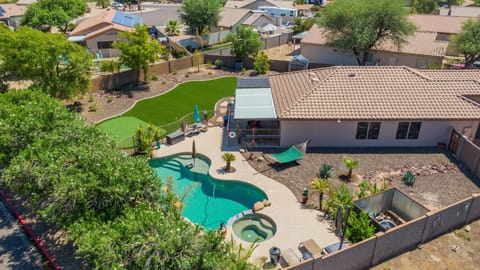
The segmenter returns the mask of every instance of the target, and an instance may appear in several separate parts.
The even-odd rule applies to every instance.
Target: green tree
[[[145,82],[148,77],[148,69],[150,64],[153,63],[159,59],[159,55],[166,49],[156,40],[149,36],[147,26],[145,25],[136,25],[134,32],[124,32],[119,34],[125,39],[120,39],[114,42],[113,47],[121,50],[122,54],[120,57],[120,61],[128,66],[133,70],[137,71],[137,82],[140,82],[140,71],[143,71]]]
[[[192,33],[204,34],[211,30],[212,28],[217,26],[220,19],[220,9],[222,6],[222,0],[184,0],[181,6],[179,11],[181,20],[187,25],[188,25]]]
[[[305,31],[307,31],[317,22],[317,18],[309,17],[308,18],[304,17],[296,17],[294,22],[293,33],[296,34],[301,33]]]
[[[178,21],[174,20],[168,20],[166,24],[165,31],[168,36],[178,36],[180,33],[180,25]]]
[[[69,22],[75,18],[84,14],[87,10],[86,0],[42,0],[28,6],[27,10],[21,19],[21,24],[41,31],[46,26],[52,27],[53,26],[58,27],[64,34],[67,31]]]
[[[110,0],[96,0],[96,5],[97,7],[101,7],[102,9],[108,7],[110,4]]]
[[[329,180],[328,179],[318,178],[314,178],[310,184],[311,189],[312,188],[315,189],[316,193],[317,191],[319,195],[319,210],[322,211],[322,205],[324,194],[324,193],[329,191],[330,188],[331,190],[331,184]]]
[[[231,167],[231,163],[236,160],[236,158],[234,154],[230,153],[227,152],[222,155],[222,159],[226,162],[225,170],[228,171],[230,171]]]
[[[405,42],[405,38],[410,35],[415,31],[415,25],[408,20],[408,12],[404,7],[404,0],[336,0],[325,7],[319,24],[328,31],[328,38],[331,45],[348,50],[352,50],[357,59],[358,65],[366,65],[368,59],[372,48],[384,42],[391,41],[398,46]]]
[[[253,65],[254,63],[254,69],[260,74],[265,74],[268,70],[269,72],[270,66],[268,56],[264,53],[266,52],[261,51],[255,59]]]
[[[463,54],[466,68],[470,68],[474,62],[480,59],[480,19],[470,19],[464,23],[462,27],[462,32],[455,35],[452,38],[453,45],[459,53]]]
[[[352,178],[353,174],[353,170],[357,167],[358,167],[359,162],[360,161],[356,160],[346,157],[344,157],[343,160],[345,165],[348,169],[348,177],[351,178]]]
[[[33,81],[33,85],[55,97],[60,98],[70,98],[87,91],[90,80],[90,69],[92,65],[92,59],[90,54],[81,46],[66,40],[65,36],[61,34],[44,33],[27,27],[22,27],[15,32],[8,30],[0,29],[0,72],[6,74],[13,74],[20,79]]]
[[[475,6],[480,6],[480,0],[473,0]]]
[[[230,33],[225,40],[232,43],[231,52],[235,57],[239,61],[243,60],[245,57],[253,57],[258,55],[259,50],[262,45],[262,41],[260,39],[258,34],[253,29],[249,27],[242,26],[238,28],[236,33]]]
[[[438,1],[436,0],[414,0],[413,3],[412,8],[414,13],[427,14],[431,14],[435,13],[438,9]]]

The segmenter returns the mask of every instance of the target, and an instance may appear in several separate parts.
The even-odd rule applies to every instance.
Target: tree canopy
[[[85,93],[88,88],[90,77],[90,68],[92,64],[92,59],[89,53],[80,45],[67,41],[63,34],[44,33],[27,27],[22,27],[16,31],[0,28],[0,74],[9,75],[14,75],[18,78],[24,80],[32,80],[33,84],[54,97],[61,98],[71,98],[81,93]]]
[[[27,197],[31,207],[47,220],[66,230],[73,241],[78,253],[88,260],[91,269],[254,269],[254,265],[248,264],[246,256],[238,253],[232,242],[223,240],[218,231],[207,231],[183,219],[177,206],[178,199],[172,191],[172,187],[166,179],[159,180],[144,158],[129,157],[120,151],[109,136],[94,126],[86,126],[76,113],[66,111],[64,104],[45,95],[39,91],[17,90],[0,95],[0,168],[4,169],[0,184],[16,194]]]
[[[140,81],[140,71],[142,70],[144,74],[144,80],[147,80],[148,76],[148,69],[150,64],[153,63],[159,59],[159,54],[161,54],[167,49],[158,42],[158,41],[150,36],[146,25],[136,25],[134,32],[123,32],[119,34],[126,39],[119,39],[113,43],[113,47],[121,50],[122,54],[120,57],[120,61],[128,66],[133,70],[138,71],[138,76],[137,81]]]
[[[85,0],[42,0],[28,6],[27,10],[21,19],[21,24],[41,31],[46,26],[52,27],[53,26],[58,27],[62,32],[67,33],[68,25],[71,20],[84,14],[87,10],[87,5]]]
[[[212,28],[217,26],[220,20],[220,9],[223,5],[221,0],[184,0],[181,6],[179,11],[181,20],[187,25],[189,26],[191,32],[199,34],[204,34],[211,30]]]
[[[235,56],[237,60],[241,60],[246,57],[253,57],[257,56],[259,50],[262,45],[262,42],[259,37],[259,34],[249,27],[241,26],[237,28],[236,33],[231,33],[227,36],[226,40],[232,43],[231,49],[231,53]]]
[[[413,12],[423,14],[431,14],[435,13],[438,9],[439,8],[437,0],[414,0],[412,6]]]
[[[323,15],[320,20],[320,26],[324,28],[328,31],[328,38],[331,45],[348,50],[352,50],[357,59],[358,65],[366,65],[372,48],[384,42],[393,42],[397,45],[404,43],[407,36],[413,34],[415,30],[415,25],[408,20],[408,12],[403,8],[404,4],[404,0],[336,0],[324,8]]]
[[[457,34],[452,37],[453,45],[457,50],[460,53],[464,55],[465,63],[466,68],[471,67],[474,62],[480,60],[480,19],[470,19],[464,23],[462,27],[462,32]]]

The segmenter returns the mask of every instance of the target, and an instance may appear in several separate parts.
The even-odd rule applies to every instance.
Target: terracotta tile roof
[[[225,3],[224,7],[233,8],[242,8],[251,4],[255,2],[257,0],[229,0]],[[268,6],[273,6],[287,8],[294,8],[292,0],[266,0],[266,2],[271,3],[266,5]]]
[[[436,56],[445,56],[446,54],[449,42],[447,41],[436,40],[437,34],[432,32],[419,32],[414,32],[414,35],[410,36],[406,39],[406,43],[399,48],[392,42],[388,40],[373,49],[375,50],[382,51],[399,52],[409,54]],[[314,25],[308,32],[306,36],[302,39],[301,43],[324,45],[328,46],[327,30]]]
[[[220,12],[220,16],[221,18],[218,24],[218,26],[223,27],[231,27],[237,23],[244,17],[249,13],[252,12],[248,9],[238,8],[222,8]]]
[[[0,6],[5,12],[2,17],[1,15],[0,18],[6,18],[18,16],[22,16],[25,12],[27,8],[28,7],[20,5],[12,4],[0,4]]]
[[[269,77],[275,108],[279,119],[330,120],[344,119],[349,120],[374,120],[413,120],[480,119],[480,107],[466,100],[463,96],[480,96],[480,81],[470,80],[476,74],[461,75],[457,76],[449,71],[421,71],[407,67],[395,66],[370,66],[366,67],[350,66],[333,67],[278,74]]]
[[[452,34],[460,32],[462,25],[465,21],[469,19],[468,17],[461,17],[445,16],[435,15],[419,14],[415,14],[410,16],[410,20],[416,25],[418,31],[423,31]]]
[[[75,29],[68,35],[70,36],[81,35],[85,35],[89,32],[94,31],[99,28],[108,27],[106,26],[112,25],[112,20],[115,14],[116,10],[112,9],[110,9],[91,17],[86,19],[79,23]]]
[[[421,69],[423,70],[418,70],[418,72],[427,77],[433,80],[440,81],[471,80],[476,80],[480,81],[480,69],[455,70],[433,70]]]

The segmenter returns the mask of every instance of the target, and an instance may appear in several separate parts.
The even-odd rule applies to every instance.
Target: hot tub
[[[261,242],[266,240],[274,236],[276,232],[276,225],[274,221],[269,217],[265,215],[256,213],[258,214],[254,214],[246,215],[236,220],[232,225],[233,231],[236,236],[245,241],[250,242]]]

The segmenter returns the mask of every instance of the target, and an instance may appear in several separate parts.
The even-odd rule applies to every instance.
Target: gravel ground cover
[[[273,165],[264,160],[260,152],[245,153],[245,158],[253,157],[249,162],[257,171],[286,185],[300,199],[303,190],[317,175],[322,164],[327,162],[333,165],[334,169],[332,183],[337,186],[344,182],[351,190],[355,190],[362,179],[370,182],[377,182],[381,187],[384,177],[390,187],[395,187],[403,191],[432,210],[441,208],[480,191],[480,182],[472,176],[446,152],[433,148],[417,148],[413,149],[405,148],[400,149],[388,148],[340,149],[322,149],[310,149],[304,158],[295,163],[280,165]],[[348,182],[344,181],[342,176],[346,174],[347,170],[343,162],[343,156],[359,160],[359,165],[354,171],[360,180]],[[416,175],[416,183],[411,187],[406,186],[402,181],[402,177],[408,169]],[[311,196],[307,206],[312,207],[318,207],[317,196]]]

